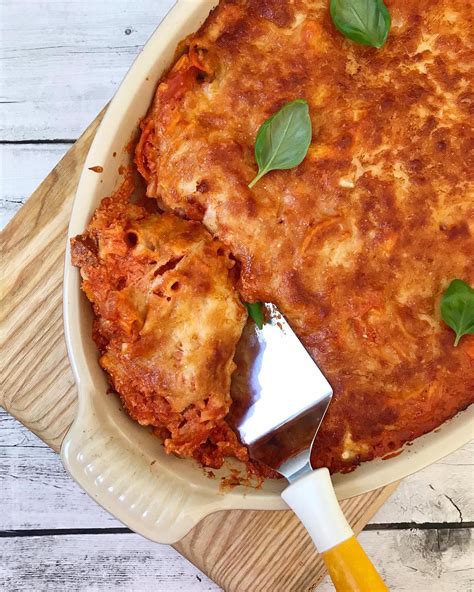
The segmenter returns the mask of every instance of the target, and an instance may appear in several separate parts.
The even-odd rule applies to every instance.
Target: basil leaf
[[[255,145],[255,157],[260,171],[248,186],[252,188],[264,175],[273,170],[286,170],[297,166],[304,160],[311,142],[312,134],[312,129],[307,100],[299,99],[285,105],[277,112],[263,123],[258,132]]]
[[[260,301],[255,303],[245,303],[249,316],[252,318],[259,329],[263,329],[264,320],[264,316],[263,305]]]
[[[385,44],[391,25],[391,16],[382,0],[330,0],[330,13],[335,27],[346,37],[360,44],[373,46],[379,48]]]
[[[453,279],[444,293],[441,302],[441,316],[445,323],[455,331],[456,335],[454,346],[457,346],[462,336],[468,334],[474,334],[474,290],[466,283],[459,279]]]

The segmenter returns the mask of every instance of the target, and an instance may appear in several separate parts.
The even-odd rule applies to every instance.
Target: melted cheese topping
[[[319,435],[314,462],[338,470],[350,470],[361,460],[382,456],[435,427],[473,401],[474,385],[473,336],[464,337],[458,348],[453,348],[453,333],[439,318],[439,299],[451,278],[458,277],[474,285],[474,213],[472,143],[472,64],[472,3],[447,0],[387,0],[393,23],[387,44],[379,50],[349,42],[333,28],[325,0],[223,0],[197,33],[187,40],[185,52],[158,87],[155,101],[145,122],[136,164],[148,182],[148,194],[169,210],[199,221],[228,246],[241,265],[241,290],[246,301],[273,301],[281,308],[334,387],[335,395]],[[309,101],[314,135],[307,159],[296,169],[270,172],[250,191],[247,186],[257,173],[253,150],[258,127],[282,105],[301,96]],[[345,434],[352,434],[349,449]]]

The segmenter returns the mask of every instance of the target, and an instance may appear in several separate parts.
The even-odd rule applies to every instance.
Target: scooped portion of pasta
[[[114,195],[103,200],[84,233],[72,239],[72,261],[81,271],[83,290],[93,305],[95,316],[93,335],[100,352],[100,364],[110,377],[111,384],[120,396],[129,415],[143,425],[152,426],[156,434],[162,438],[167,452],[194,458],[207,467],[219,468],[227,455],[246,462],[249,457],[225,419],[231,404],[230,390],[231,376],[235,368],[233,358],[247,315],[235,287],[238,275],[228,249],[212,237],[200,223],[183,220],[172,214],[152,213],[130,202],[134,184],[129,176]]]

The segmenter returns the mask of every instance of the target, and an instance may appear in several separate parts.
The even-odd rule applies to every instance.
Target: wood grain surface
[[[62,316],[62,278],[67,228],[74,195],[84,159],[100,120],[99,116],[39,187],[2,233],[0,239],[0,250],[3,254],[0,269],[2,279],[0,297],[2,301],[0,321],[2,327],[0,369],[2,380],[0,404],[57,451],[75,415],[76,393],[64,343]]]
[[[85,534],[80,537],[73,534],[56,535],[52,533],[39,537],[11,537],[0,540],[3,565],[9,566],[4,581],[4,590],[10,592],[24,591],[35,592],[46,590],[84,592],[186,592],[197,590],[217,592],[222,589],[177,556],[171,556],[167,547],[152,544],[138,535],[115,532],[97,535]],[[381,572],[392,590],[399,592],[433,592],[448,591],[471,592],[472,586],[469,571],[465,566],[465,557],[469,550],[469,529],[445,530],[362,532],[360,540],[366,550],[377,563],[384,565]],[[317,592],[334,592],[334,588],[327,580],[318,587]],[[285,592],[309,592],[310,589],[288,587]],[[423,550],[425,551],[421,560],[415,558]],[[260,592],[256,584],[250,591]],[[445,574],[440,584],[439,574]],[[398,560],[400,553],[403,561]]]

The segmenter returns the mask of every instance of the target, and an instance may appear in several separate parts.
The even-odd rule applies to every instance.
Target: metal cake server
[[[262,462],[286,477],[290,484],[282,493],[282,498],[297,515],[306,528],[319,552],[323,555],[328,571],[337,590],[348,592],[358,591],[375,592],[388,589],[358,542],[344,516],[337,500],[327,468],[313,470],[310,461],[311,451],[317,432],[331,401],[333,392],[331,386],[275,305],[265,303],[267,320],[262,329],[256,328],[258,346],[249,377],[252,402],[242,417],[238,419],[236,427],[243,443],[248,446],[251,458]]]

